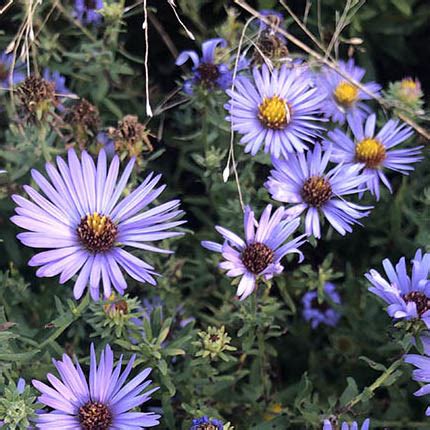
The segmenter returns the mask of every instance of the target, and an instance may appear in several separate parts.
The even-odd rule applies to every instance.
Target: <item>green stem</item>
[[[259,324],[256,326],[257,343],[259,354],[259,358],[260,376],[264,391],[264,396],[267,402],[270,395],[270,390],[269,381],[266,374],[266,369],[267,365],[266,354],[265,341],[263,329]],[[258,311],[258,290],[257,288],[253,295],[252,293],[253,300],[254,314],[254,318],[257,325]]]
[[[202,132],[204,147],[204,153],[205,159],[206,159],[209,147],[208,136],[208,109],[207,105],[205,105],[202,117]]]
[[[43,124],[40,129],[39,136],[38,136],[41,147],[42,152],[44,159],[47,163],[51,161],[51,157],[49,147],[46,142],[47,138],[47,128],[45,124]]]
[[[362,392],[345,405],[344,409],[349,410],[359,403],[363,400],[369,398],[369,394],[373,394],[379,387],[383,386],[386,381],[397,369],[399,367],[403,364],[403,358],[396,361],[379,376],[370,386],[365,388]]]
[[[56,340],[73,322],[80,318],[82,314],[88,306],[90,301],[88,293],[84,298],[79,305],[72,309],[67,318],[65,322],[61,326],[57,328],[53,334],[40,344],[39,349],[42,350],[46,346]]]
[[[122,24],[123,24],[123,19],[125,4],[125,0],[120,0],[119,3],[119,7],[122,12],[121,17],[119,17],[117,22],[115,23],[115,27],[111,29],[110,30],[109,45],[113,47],[114,49],[118,49],[118,39]]]

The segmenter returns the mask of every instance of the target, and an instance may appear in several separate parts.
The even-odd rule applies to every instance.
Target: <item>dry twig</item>
[[[229,175],[230,164],[231,164],[235,178],[240,204],[243,211],[245,210],[245,207],[238,174],[234,152],[234,138],[233,121],[233,117],[231,118],[230,137],[229,153],[228,155],[227,164],[223,172],[223,179],[226,183]],[[245,36],[246,31],[248,27],[255,18],[252,17],[246,22],[242,31],[238,46],[237,51],[233,72],[233,76],[231,89],[233,92],[235,85],[235,81],[243,43]]]

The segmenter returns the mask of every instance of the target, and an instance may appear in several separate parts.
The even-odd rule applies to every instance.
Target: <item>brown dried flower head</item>
[[[51,107],[56,105],[55,90],[55,84],[46,80],[39,76],[31,75],[24,80],[17,88],[17,96],[24,116],[35,117],[40,120],[51,108]]]
[[[75,139],[79,145],[84,146],[97,135],[100,124],[99,110],[92,104],[85,99],[82,99],[73,105],[68,111],[65,116],[65,122],[71,125],[74,132]]]
[[[143,124],[140,123],[137,116],[133,115],[126,115],[122,120],[118,121],[118,124],[116,128],[111,127],[108,131],[109,136],[114,142],[116,152],[127,158],[136,157],[138,161],[144,152],[153,152],[153,147],[149,139],[150,133]]]
[[[284,59],[289,56],[289,52],[287,47],[283,40],[276,36],[271,30],[267,29],[267,30],[262,31],[257,41],[254,51],[252,59],[252,63],[256,65],[260,65],[265,63],[265,59],[268,59],[273,62]]]

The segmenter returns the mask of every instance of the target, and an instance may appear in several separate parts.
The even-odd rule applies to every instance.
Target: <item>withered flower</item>
[[[151,143],[149,138],[150,134],[149,130],[146,129],[144,125],[140,123],[137,116],[133,115],[126,115],[123,119],[119,121],[116,128],[111,127],[108,131],[109,137],[114,141],[115,151],[119,154],[121,159],[126,158],[136,158],[138,162],[141,161],[142,154],[152,152],[154,148]]]
[[[272,32],[268,30],[261,31],[261,33],[256,43],[253,54],[252,59],[252,65],[260,65],[265,63],[265,61],[269,60],[273,63],[278,62],[288,57],[289,53],[288,49],[286,45],[285,41]]]
[[[85,99],[81,99],[68,110],[65,115],[65,120],[72,128],[76,142],[82,147],[85,147],[97,134],[100,123],[99,111],[96,106],[95,106]]]
[[[55,96],[55,84],[46,80],[39,76],[31,75],[24,80],[18,87],[16,92],[20,106],[22,115],[28,119],[36,119],[40,120],[45,117],[48,112],[55,106],[57,102]]]

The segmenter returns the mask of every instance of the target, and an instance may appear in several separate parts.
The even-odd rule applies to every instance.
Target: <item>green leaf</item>
[[[288,286],[283,283],[279,282],[278,284],[278,288],[281,295],[283,299],[293,314],[297,313],[296,312],[296,307],[294,301],[288,291]]]
[[[412,13],[412,6],[410,0],[391,0],[391,2],[400,12],[406,16],[410,16]]]
[[[359,359],[365,361],[372,369],[383,372],[387,370],[387,368],[382,364],[376,362],[364,356],[360,356]]]
[[[174,411],[172,405],[171,397],[167,395],[163,395],[162,398],[163,417],[163,421],[166,422],[167,425],[169,429],[175,429],[175,422]]]
[[[397,380],[403,373],[401,370],[396,370],[395,372],[390,375],[386,378],[381,386],[385,386],[387,387],[395,383]]]
[[[355,381],[352,377],[348,377],[347,380],[347,386],[340,398],[340,403],[343,407],[345,405],[351,400],[359,394],[359,391],[357,385]]]
[[[168,373],[168,369],[167,362],[164,360],[160,360],[157,365],[157,367],[160,371],[160,373],[164,376],[166,376]]]
[[[167,348],[163,351],[165,351],[166,355],[170,356],[185,355],[186,353],[183,349],[177,348]]]

